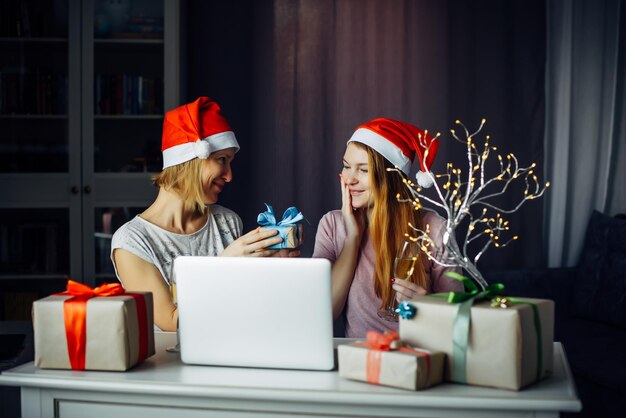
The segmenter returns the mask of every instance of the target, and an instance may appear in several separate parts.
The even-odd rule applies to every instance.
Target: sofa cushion
[[[613,218],[594,211],[588,225],[584,244],[579,264],[579,272],[573,292],[572,315],[576,317],[605,322],[626,329],[626,219]]]
[[[621,394],[626,395],[626,339],[626,331],[618,327],[593,321],[581,319],[569,319],[555,324],[555,340],[562,342],[570,366],[575,375],[579,377]]]

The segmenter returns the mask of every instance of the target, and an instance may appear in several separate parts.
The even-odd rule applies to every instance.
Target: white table
[[[281,417],[408,417],[557,417],[560,411],[579,411],[581,407],[561,344],[555,343],[555,372],[552,377],[519,392],[453,384],[443,384],[424,391],[414,392],[341,379],[336,372],[295,371],[193,366],[181,364],[179,355],[165,352],[165,347],[172,345],[175,339],[173,333],[156,334],[156,355],[128,372],[81,372],[62,370],[45,370],[36,368],[32,362],[4,372],[0,376],[0,385],[21,386],[23,417],[152,417],[156,418],[219,417]]]

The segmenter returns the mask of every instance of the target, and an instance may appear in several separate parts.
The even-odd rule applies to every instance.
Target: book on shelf
[[[67,113],[67,76],[34,70],[36,72],[0,72],[0,114],[25,114],[48,115],[61,115]]]
[[[104,75],[99,74],[95,76],[94,88],[94,110],[96,115],[158,115],[163,113],[163,80],[150,78],[139,75],[122,74]]]

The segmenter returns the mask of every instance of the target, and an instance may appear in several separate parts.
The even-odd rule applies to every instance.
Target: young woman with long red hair
[[[463,289],[460,283],[444,275],[447,269],[430,260],[424,253],[419,253],[411,275],[405,280],[394,276],[394,261],[409,232],[409,223],[427,229],[438,250],[442,250],[442,232],[445,220],[434,212],[421,209],[415,210],[413,206],[398,200],[411,198],[403,181],[407,176],[417,153],[422,173],[417,174],[419,183],[430,178],[423,172],[429,170],[437,150],[438,140],[410,124],[384,118],[379,118],[359,126],[348,142],[343,159],[343,168],[339,176],[342,194],[342,209],[326,213],[319,223],[313,257],[327,258],[332,262],[332,281],[333,315],[335,319],[345,316],[345,337],[365,337],[368,330],[397,329],[398,323],[381,318],[377,312],[395,300],[399,302],[417,295]],[[396,166],[400,172],[387,170]]]

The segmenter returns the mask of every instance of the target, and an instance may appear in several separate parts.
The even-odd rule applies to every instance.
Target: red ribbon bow
[[[64,301],[64,319],[70,364],[73,370],[84,370],[86,355],[86,322],[87,300],[96,297],[108,297],[122,295],[133,297],[136,302],[139,325],[139,337],[140,341],[139,356],[140,361],[147,357],[148,345],[147,313],[145,300],[142,294],[127,293],[119,283],[107,283],[95,288],[70,280],[68,280],[66,291],[60,294],[74,296]]]
[[[366,335],[367,342],[356,344],[370,349],[367,354],[366,373],[367,382],[371,383],[378,384],[380,380],[380,374],[382,359],[382,352],[389,351],[397,351],[424,355],[426,362],[426,382],[428,382],[430,375],[431,358],[429,352],[402,345],[397,331],[389,330],[382,333],[375,331],[368,331]],[[394,347],[394,341],[398,341],[397,347]]]
[[[367,341],[369,346],[373,349],[384,351],[390,351],[391,349],[392,342],[398,340],[399,342],[399,335],[397,331],[389,330],[384,333],[373,331],[368,331],[366,335]]]

